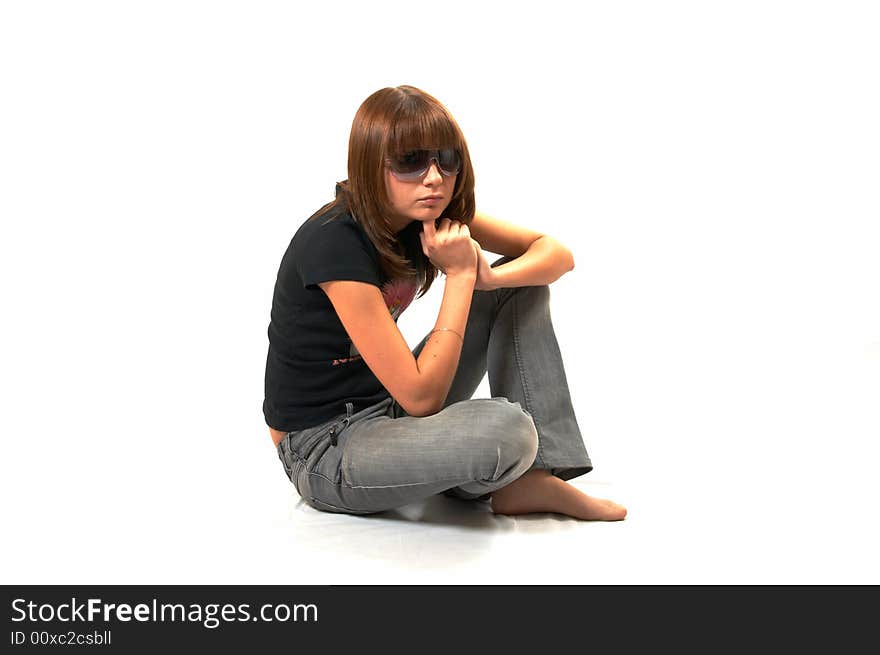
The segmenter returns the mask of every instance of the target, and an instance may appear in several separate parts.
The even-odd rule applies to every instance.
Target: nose
[[[432,159],[424,179],[425,184],[432,185],[436,185],[442,183],[442,176],[439,170],[439,167],[436,161]]]

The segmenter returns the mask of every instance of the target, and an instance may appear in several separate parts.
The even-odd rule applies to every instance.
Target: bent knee
[[[533,420],[529,414],[524,411],[518,402],[511,402],[505,398],[496,398],[492,399],[497,405],[495,412],[501,425],[496,433],[498,445],[505,451],[510,459],[533,462],[538,450],[538,434]]]

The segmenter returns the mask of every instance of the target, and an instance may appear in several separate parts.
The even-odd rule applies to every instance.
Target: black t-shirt
[[[293,237],[282,259],[275,286],[268,331],[269,345],[265,376],[264,418],[270,427],[287,432],[312,427],[345,412],[345,402],[353,402],[354,412],[376,403],[390,395],[368,367],[354,346],[330,301],[318,283],[335,280],[355,280],[378,286],[395,321],[412,301],[417,291],[415,280],[389,280],[380,267],[378,252],[363,229],[348,211],[332,211],[327,214],[313,217],[302,224]]]

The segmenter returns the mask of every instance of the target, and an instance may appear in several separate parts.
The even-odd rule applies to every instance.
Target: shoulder
[[[317,242],[341,239],[347,241],[354,239],[358,241],[370,243],[365,231],[350,212],[345,209],[333,209],[327,212],[316,214],[307,219],[299,228],[294,238],[297,243],[310,242]]]
[[[365,282],[378,286],[383,278],[378,253],[363,229],[348,210],[333,208],[325,212],[319,212],[306,220],[292,240],[292,259],[306,287],[330,280],[353,280]]]

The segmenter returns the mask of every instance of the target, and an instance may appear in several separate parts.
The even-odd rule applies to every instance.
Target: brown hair
[[[387,218],[393,214],[385,183],[385,159],[413,149],[453,147],[461,154],[461,168],[457,176],[451,200],[439,218],[453,218],[467,224],[473,219],[475,208],[473,171],[465,139],[458,125],[447,109],[434,97],[413,86],[403,85],[380,89],[372,94],[362,103],[353,120],[348,149],[348,179],[337,183],[336,199],[319,210],[314,216],[328,214],[334,210],[349,211],[366,232],[378,251],[382,268],[390,278],[414,277],[421,290],[419,297],[427,292],[438,272],[423,252],[419,235],[422,228],[420,221],[415,221],[395,235]]]

